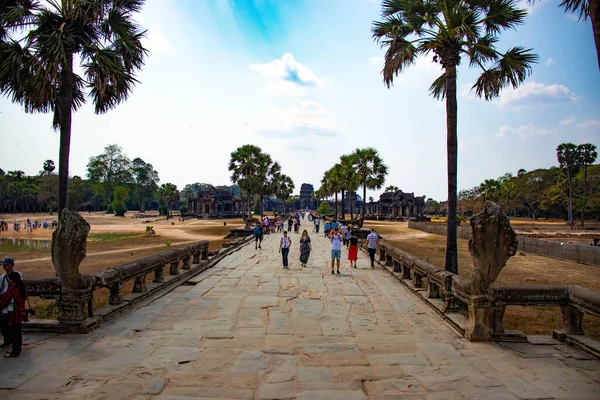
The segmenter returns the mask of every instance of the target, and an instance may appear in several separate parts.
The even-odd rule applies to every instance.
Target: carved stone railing
[[[248,240],[243,238],[233,241],[234,245],[223,251],[209,251],[209,242],[205,240],[175,248],[128,263],[117,266],[92,275],[82,275],[84,280],[93,283],[76,298],[70,297],[66,303],[59,278],[37,278],[24,280],[30,297],[39,297],[43,299],[55,299],[59,310],[59,320],[33,320],[23,325],[24,331],[58,331],[87,333],[109,320],[121,314],[148,297],[163,291],[171,289],[216,264],[220,259],[238,248]],[[108,304],[96,310],[94,308],[94,295],[97,289],[107,288],[110,294]],[[67,303],[71,313],[75,302],[75,309],[86,309],[86,315],[63,319],[64,311],[60,309]],[[124,295],[123,290],[124,285],[133,280],[133,287],[130,294]],[[165,269],[169,270],[165,277]],[[148,283],[151,275],[152,281]]]
[[[562,328],[553,332],[554,338],[575,346],[600,358],[600,343],[584,335],[582,319],[585,314],[600,317],[600,293],[577,286],[510,286],[490,288],[492,315],[490,323],[494,341],[526,341],[526,336],[518,331],[505,331],[503,325],[504,312],[507,306],[549,306],[560,307],[563,319]],[[461,276],[454,274],[394,246],[384,240],[380,240],[378,247],[378,262],[431,306],[462,334],[466,333],[467,317],[456,312],[461,310],[465,311],[474,306],[474,298],[471,294],[471,281]]]

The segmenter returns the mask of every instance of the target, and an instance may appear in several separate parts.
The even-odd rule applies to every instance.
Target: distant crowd
[[[49,229],[54,230],[57,226],[57,220],[52,221],[46,220],[43,221],[39,220],[32,220],[28,218],[23,227],[21,223],[13,219],[12,228],[12,233],[19,233],[23,228],[26,233],[31,233],[35,230],[40,229]],[[9,232],[9,225],[4,219],[0,219],[0,232]]]

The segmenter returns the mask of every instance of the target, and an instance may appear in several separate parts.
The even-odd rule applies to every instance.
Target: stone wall
[[[585,245],[569,244],[529,237],[518,235],[519,245],[518,250],[538,255],[550,257],[592,265],[600,265],[600,247]],[[440,223],[414,222],[409,221],[409,228],[415,229],[434,234],[445,235],[447,230],[446,224]],[[471,228],[467,225],[458,227],[457,232],[458,237],[464,239],[471,239],[472,235]]]

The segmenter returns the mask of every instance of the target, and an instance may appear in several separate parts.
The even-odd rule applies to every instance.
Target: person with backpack
[[[263,239],[263,235],[262,230],[260,223],[257,223],[253,231],[253,233],[255,240],[255,249],[260,248],[262,249],[261,244]]]
[[[13,271],[7,277],[9,287],[7,291],[0,295],[0,309],[11,305],[11,309],[7,314],[7,330],[9,343],[12,343],[12,350],[3,357],[8,358],[18,357],[22,349],[22,324],[27,318],[25,303],[27,296],[26,289],[19,272]]]

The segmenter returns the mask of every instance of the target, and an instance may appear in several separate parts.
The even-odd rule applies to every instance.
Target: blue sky
[[[229,183],[228,164],[230,153],[243,144],[254,143],[273,156],[297,185],[307,181],[318,187],[324,171],[356,147],[372,146],[378,149],[389,168],[388,183],[410,192],[442,200],[446,198],[445,104],[428,96],[429,84],[442,73],[438,65],[423,57],[401,76],[390,90],[383,85],[380,74],[383,52],[371,38],[371,23],[379,18],[380,3],[367,0],[288,1],[244,0],[166,0],[148,2],[137,19],[148,31],[149,58],[139,77],[141,83],[127,102],[105,115],[95,116],[90,104],[74,115],[70,174],[84,176],[87,161],[109,144],[119,144],[130,158],[140,157],[156,166],[162,181],[182,185],[194,182]],[[501,51],[515,45],[534,48],[540,59],[527,83],[517,90],[506,89],[498,100],[487,102],[476,98],[468,89],[477,78],[477,71],[459,66],[459,188],[470,188],[489,178],[522,169],[546,168],[556,164],[555,148],[563,142],[600,144],[600,80],[590,24],[563,13],[555,0],[536,2],[525,25],[504,34],[498,46]],[[58,134],[50,129],[52,115],[29,115],[3,97],[0,101],[0,128],[4,156],[0,166],[4,170],[21,169],[30,174],[38,173],[45,159],[58,159]]]

